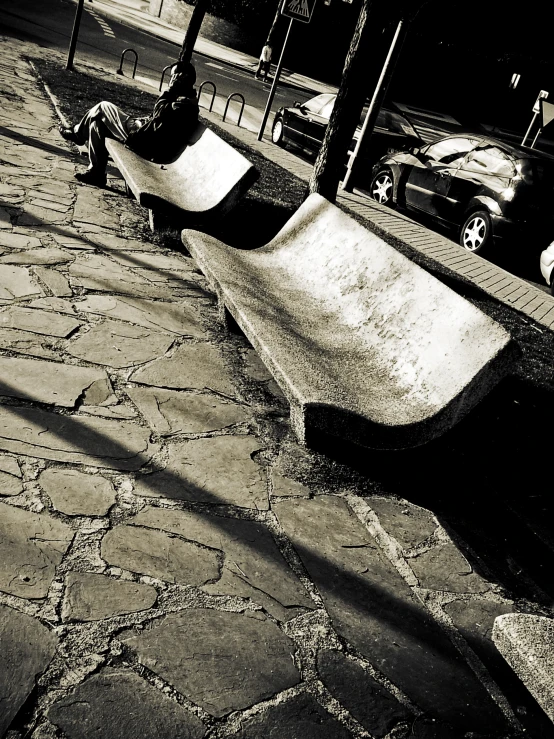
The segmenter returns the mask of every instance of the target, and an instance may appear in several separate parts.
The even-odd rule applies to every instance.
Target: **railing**
[[[165,76],[167,71],[171,69],[176,64],[174,63],[164,67],[161,77],[159,87],[159,92],[161,92]]]
[[[239,126],[245,105],[245,99],[241,93],[232,93],[227,99],[227,100],[222,120],[225,121],[229,105],[231,100],[235,97],[240,98],[242,102],[240,111],[236,125]]]
[[[127,48],[122,52],[119,69],[115,72],[120,75],[123,75],[123,64],[125,57],[128,52],[132,53],[135,57],[133,70],[132,77],[134,79],[137,67],[138,61],[138,54],[135,50],[131,48]]]
[[[206,79],[200,86],[198,92],[198,103],[200,103],[200,98],[202,91],[203,87],[210,84],[213,88],[212,99],[209,108],[209,112],[213,111],[212,110],[216,94],[216,84]]]

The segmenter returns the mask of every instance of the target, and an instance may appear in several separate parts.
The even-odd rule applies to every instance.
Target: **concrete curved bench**
[[[550,719],[554,723],[554,619],[537,615],[520,613],[510,613],[495,618],[492,637],[497,648],[543,709]]]
[[[311,195],[275,238],[265,246],[250,252],[234,249],[205,234],[184,230],[181,238],[218,294],[221,312],[226,307],[247,336],[289,400],[293,427],[299,439],[305,440],[306,428],[314,427],[372,448],[400,448],[422,444],[450,428],[508,372],[518,351],[507,332],[475,307],[317,194]]]
[[[115,140],[109,139],[106,143],[109,152],[131,191],[141,205],[150,210],[151,226],[154,227],[153,218],[160,214],[169,214],[182,220],[182,225],[202,223],[216,216],[221,216],[228,212],[257,179],[259,173],[248,160],[203,124],[199,124],[191,142],[174,162],[167,164],[156,164],[144,159]]]

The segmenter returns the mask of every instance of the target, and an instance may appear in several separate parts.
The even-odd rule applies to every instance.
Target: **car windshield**
[[[327,93],[326,94],[322,94],[315,97],[302,104],[302,107],[312,113],[316,114],[320,114],[324,106],[325,106],[331,103],[331,111],[337,96],[333,94]]]

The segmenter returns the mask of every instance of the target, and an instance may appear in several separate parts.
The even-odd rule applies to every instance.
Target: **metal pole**
[[[534,148],[539,136],[542,132],[543,128],[541,127],[540,126],[531,145],[531,148]]]
[[[364,121],[361,131],[354,150],[349,159],[345,176],[340,187],[342,190],[347,191],[348,185],[351,178],[356,159],[363,143],[369,122],[373,117],[373,113],[381,96],[381,89],[386,76],[389,70],[395,49],[403,27],[405,23],[405,19],[401,19],[398,24],[379,78],[367,112]]]
[[[534,115],[527,131],[522,141],[521,145],[525,145],[525,143],[529,135],[538,115],[538,113],[534,113]]]
[[[73,60],[76,48],[82,12],[83,10],[84,0],[79,0],[76,11],[70,44],[66,66],[66,70],[73,70]]]
[[[283,62],[284,53],[289,36],[294,20],[295,19],[291,18],[281,52],[280,58],[276,69],[272,86],[268,98],[264,112],[263,117],[258,134],[257,140],[262,141],[263,135],[274,97],[280,76]]]

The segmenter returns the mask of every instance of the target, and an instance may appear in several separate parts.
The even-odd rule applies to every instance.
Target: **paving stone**
[[[499,709],[444,633],[435,623],[427,610],[416,598],[366,529],[350,511],[344,500],[328,496],[319,496],[311,500],[295,499],[274,502],[272,507],[322,596],[336,630],[376,667],[423,709],[432,716],[468,731],[505,731],[507,727]]]
[[[485,592],[490,589],[490,584],[474,572],[469,562],[452,542],[447,542],[438,545],[429,550],[409,559],[408,563],[418,579],[421,586],[428,589],[461,593],[478,593]]]
[[[73,318],[38,309],[15,306],[11,306],[0,312],[0,327],[28,331],[36,334],[66,338],[78,328],[81,326],[81,322]]]
[[[41,248],[42,245],[40,240],[35,237],[23,235],[12,232],[8,232],[4,230],[0,230],[0,246],[15,249],[28,249]]]
[[[31,206],[43,208],[64,214],[70,211],[71,203],[67,204],[60,203],[55,200],[51,200],[44,198],[33,198],[29,197],[29,202]]]
[[[57,637],[37,620],[25,614],[0,604],[0,736],[4,737],[14,719],[35,686],[36,677],[46,669],[54,654],[57,644]]]
[[[413,720],[413,713],[400,703],[392,694],[376,681],[360,666],[339,652],[328,650],[324,650],[318,653],[317,665],[320,677],[333,696],[377,739],[385,736],[400,722]]]
[[[130,254],[120,253],[112,257],[119,263],[128,267],[146,269],[153,273],[157,273],[160,278],[167,279],[173,276],[178,277],[182,277],[184,273],[188,273],[192,271],[197,271],[195,263],[192,258],[183,256],[168,256],[157,253]]]
[[[6,230],[11,231],[12,227],[11,218],[10,214],[6,208],[0,207],[0,230]]]
[[[63,274],[56,270],[43,267],[37,266],[34,271],[39,278],[48,288],[52,292],[54,296],[72,296],[72,290],[67,279]]]
[[[66,588],[62,608],[62,619],[67,620],[73,620],[86,622],[100,620],[144,610],[152,608],[157,598],[157,592],[152,586],[133,582],[112,579],[102,574],[81,572],[70,572],[66,578]]]
[[[157,446],[149,443],[149,432],[133,423],[80,416],[64,416],[33,408],[14,406],[0,406],[0,450],[68,463],[83,464],[121,470],[136,471],[146,464],[157,450]]]
[[[137,370],[128,378],[133,382],[149,385],[177,389],[208,389],[226,395],[233,396],[237,394],[231,378],[225,367],[221,353],[216,347],[206,343],[180,345],[170,358],[162,357],[146,367]]]
[[[67,208],[71,206],[74,200],[73,194],[68,187],[60,188],[57,191],[53,188],[46,188],[43,186],[39,189],[30,189],[28,193],[28,199],[37,199],[47,203],[60,205],[62,207]]]
[[[135,494],[140,495],[208,503],[234,505],[266,511],[269,507],[267,487],[263,468],[251,459],[251,455],[261,448],[261,443],[252,436],[222,436],[212,438],[193,440],[170,446],[168,464],[164,470],[150,475],[139,476],[135,481]]]
[[[409,550],[427,540],[438,528],[438,523],[431,512],[407,502],[376,496],[371,496],[364,499],[377,515],[381,524],[387,533],[395,538],[405,550]]]
[[[112,233],[107,232],[87,232],[83,233],[83,237],[87,239],[88,241],[109,251],[152,251],[160,248],[150,243],[136,240],[119,237]]]
[[[28,303],[29,308],[37,309],[57,313],[66,314],[72,316],[76,316],[76,311],[72,302],[60,297],[44,297],[33,300]],[[79,305],[78,300],[75,305]]]
[[[60,213],[50,207],[43,207],[35,205],[26,204],[21,214],[17,218],[17,225],[38,226],[45,224],[63,224],[67,217],[67,213]]]
[[[0,496],[12,496],[19,495],[23,490],[23,485],[21,480],[10,474],[0,471]]]
[[[104,196],[98,190],[84,187],[78,187],[77,198],[74,208],[73,221],[75,225],[80,224],[84,227],[87,223],[100,226],[104,229],[110,228],[119,229],[119,217],[107,203]]]
[[[55,509],[68,515],[95,516],[102,516],[107,514],[110,508],[116,501],[115,491],[110,481],[100,475],[93,475],[70,469],[47,468],[40,476],[38,480],[40,485],[50,498]]]
[[[109,380],[102,370],[34,359],[7,357],[0,357],[0,395],[24,399],[67,407],[74,407],[78,399],[89,389],[97,383],[101,383],[100,395],[106,400],[112,392]]]
[[[153,360],[166,352],[174,341],[174,337],[147,329],[143,327],[131,325],[108,319],[99,325],[94,326],[86,333],[67,345],[66,351],[74,356],[81,358],[93,363],[106,365],[117,368],[127,367]]]
[[[53,265],[66,263],[72,261],[73,257],[60,249],[52,248],[39,248],[30,250],[6,254],[0,258],[0,263],[5,264],[38,265]]]
[[[270,706],[260,713],[240,721],[239,727],[234,735],[235,739],[259,739],[264,736],[270,739],[347,739],[353,735],[318,704],[311,695],[300,695],[274,706]]]
[[[84,413],[87,415],[92,415],[107,418],[120,419],[124,420],[129,419],[133,419],[137,417],[136,411],[132,408],[119,404],[114,407],[90,406],[82,406],[79,410],[79,414]]]
[[[183,304],[166,303],[138,298],[116,297],[93,295],[75,305],[79,310],[106,316],[153,329],[166,331],[174,334],[190,336],[196,338],[204,338],[204,333],[197,314],[190,306]]]
[[[64,226],[64,232],[66,233],[53,232],[52,235],[59,245],[66,249],[74,250],[95,251],[95,245],[90,243],[85,237],[81,237],[77,231],[73,231]]]
[[[21,299],[35,297],[42,294],[42,290],[32,279],[27,269],[21,267],[4,265],[0,265],[0,302],[10,301],[16,299]]]
[[[272,495],[279,497],[310,497],[310,489],[306,486],[281,474],[274,469],[273,468],[271,475]]]
[[[0,455],[0,470],[12,476],[21,478],[22,476],[21,470],[18,462],[15,458],[4,455]]]
[[[246,408],[237,404],[225,402],[211,396],[180,392],[155,388],[127,388],[126,392],[147,420],[154,431],[159,434],[165,436],[182,433],[197,434],[222,429],[232,425],[247,422],[252,413]]]
[[[300,676],[293,662],[294,644],[275,624],[265,618],[205,609],[191,609],[168,615],[152,624],[148,631],[138,634],[132,631],[124,632],[119,638],[138,654],[140,662],[167,681],[192,701],[214,716],[219,717],[236,710],[240,710],[272,696],[298,683]]]
[[[61,353],[50,347],[53,342],[52,338],[40,337],[37,335],[29,332],[12,329],[6,329],[0,328],[0,347],[10,351],[25,355],[58,361],[62,361]]]
[[[55,575],[55,569],[59,564],[73,538],[73,531],[64,523],[45,514],[37,514],[0,502],[0,590],[9,594],[29,599],[44,598]]]
[[[101,553],[105,561],[110,565],[172,583],[200,586],[220,577],[220,571],[217,551],[204,549],[195,544],[165,532],[152,529],[126,525],[120,525],[107,532],[102,542]]]
[[[105,669],[77,687],[72,694],[56,702],[48,711],[48,719],[57,727],[63,730],[68,739],[109,739],[115,737],[122,739],[201,739],[205,734],[205,728],[202,722],[193,714],[152,686],[132,671]]]
[[[69,275],[73,278],[73,282],[89,290],[107,291],[118,293],[122,293],[136,289],[145,289],[152,286],[148,281],[138,276],[128,269],[107,256],[99,254],[83,254],[78,256],[69,268]]]
[[[267,528],[259,523],[186,511],[179,511],[157,508],[146,508],[127,523],[162,530],[170,534],[180,535],[187,540],[222,552],[223,560],[221,575],[217,582],[202,586],[206,592],[217,595],[235,595],[251,599],[262,606],[278,620],[285,621],[298,615],[300,608],[313,609],[314,604],[297,578],[284,560]]]

